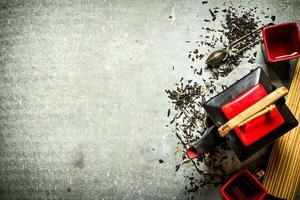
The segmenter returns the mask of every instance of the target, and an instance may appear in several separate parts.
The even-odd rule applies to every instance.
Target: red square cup
[[[300,55],[300,39],[299,30],[296,22],[289,22],[289,23],[285,23],[274,25],[268,26],[263,28],[262,32],[264,43],[266,53],[268,61],[271,62],[275,62],[287,60],[299,57]]]
[[[267,192],[263,185],[246,169],[243,169],[236,174],[228,181],[221,187],[220,192],[222,196],[226,200],[263,200],[267,196]]]

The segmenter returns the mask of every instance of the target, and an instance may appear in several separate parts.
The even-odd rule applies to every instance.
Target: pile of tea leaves
[[[255,45],[249,45],[261,39],[259,33],[253,35],[237,45],[233,51],[244,49],[241,53],[229,57],[227,61],[216,67],[207,66],[204,62],[209,53],[226,46],[232,42],[262,26],[275,20],[275,16],[270,17],[256,7],[247,9],[242,6],[235,7],[229,2],[213,8],[208,8],[209,15],[209,19],[202,19],[201,25],[220,23],[220,29],[216,29],[211,26],[201,27],[202,33],[194,44],[190,42],[194,40],[190,38],[185,38],[186,44],[195,46],[188,53],[188,58],[193,64],[190,68],[196,79],[186,79],[183,77],[170,89],[165,90],[171,106],[167,111],[167,115],[170,119],[170,123],[174,128],[173,132],[179,140],[175,153],[182,158],[182,162],[175,165],[175,171],[183,170],[188,183],[185,187],[187,198],[193,199],[193,194],[206,185],[212,184],[217,187],[224,182],[226,176],[235,165],[238,165],[239,162],[235,155],[226,144],[218,147],[214,150],[193,160],[189,159],[186,155],[187,148],[201,138],[207,128],[206,121],[207,115],[203,107],[203,103],[220,92],[226,89],[228,85],[220,80],[227,77],[233,69],[243,62],[251,64],[255,62],[257,54]],[[209,6],[209,1],[203,1],[201,6]],[[195,20],[199,20],[197,15]]]
[[[213,19],[219,16],[220,18],[221,29],[217,29],[209,27],[201,27],[208,33],[199,35],[200,40],[196,42],[198,47],[190,51],[189,50],[188,58],[195,63],[192,67],[194,70],[194,74],[196,74],[203,68],[209,69],[214,77],[217,78],[220,76],[224,77],[240,64],[242,59],[246,59],[249,63],[253,64],[256,60],[257,52],[249,51],[255,49],[255,46],[261,41],[260,30],[239,43],[232,49],[231,53],[226,61],[217,66],[210,66],[204,65],[204,62],[200,62],[203,66],[197,66],[199,61],[204,60],[208,57],[209,54],[218,49],[225,48],[230,44],[245,35],[246,35],[263,26],[274,21],[277,17],[266,15],[264,17],[265,11],[259,11],[257,7],[246,9],[241,6],[235,7],[230,5],[222,9],[219,7],[215,7],[209,10],[212,15]],[[204,22],[209,23],[214,20],[204,19]],[[263,23],[263,19],[270,18],[270,21]],[[200,70],[196,70],[196,69],[200,67]]]

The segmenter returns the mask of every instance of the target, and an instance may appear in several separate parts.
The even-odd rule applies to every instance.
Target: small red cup
[[[296,22],[289,22],[288,23],[284,23],[275,25],[268,26],[264,28],[263,28],[262,32],[267,60],[270,62],[277,62],[291,59],[296,58],[300,56],[300,39],[299,30]]]
[[[255,178],[255,176],[250,173],[247,169],[243,169],[236,174],[227,182],[221,187],[220,192],[222,196],[226,200],[262,200],[266,198],[267,194],[267,192],[263,185]]]

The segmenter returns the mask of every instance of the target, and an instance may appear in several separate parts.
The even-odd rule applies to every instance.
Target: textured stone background
[[[185,43],[186,39],[195,38],[201,31],[201,21],[194,16],[198,15],[202,18],[210,14],[199,1],[122,1],[73,1],[69,0],[55,1],[20,1],[0,0],[0,199],[185,199],[184,190],[185,181],[182,170],[175,173],[174,166],[180,162],[180,158],[174,156],[177,140],[167,126],[166,110],[169,106],[164,90],[183,76],[189,76],[187,52],[192,48]],[[242,0],[235,3],[246,5],[257,5],[262,8],[270,7],[272,12],[277,16],[278,21],[299,21],[300,0],[264,0],[259,2]],[[197,199],[216,199],[220,198],[216,189],[209,187],[198,192]],[[223,4],[216,0],[208,2],[211,6]],[[165,163],[159,164],[158,159],[163,159]],[[169,15],[174,16],[170,21]]]

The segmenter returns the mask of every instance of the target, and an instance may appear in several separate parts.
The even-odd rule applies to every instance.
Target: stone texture
[[[184,173],[180,170],[176,173],[174,168],[181,160],[173,154],[178,142],[167,125],[166,111],[169,106],[164,90],[169,87],[182,76],[188,77],[190,73],[187,52],[192,47],[185,43],[186,39],[195,38],[201,31],[202,21],[195,17],[203,18],[210,13],[199,1],[122,1],[77,1],[66,0],[58,1],[20,1],[0,0],[0,199],[184,199]],[[264,0],[259,2],[253,1],[232,1],[238,4],[270,8],[277,16],[278,21],[299,21],[299,1],[295,0],[276,1]],[[198,192],[197,199],[220,199],[217,188],[208,187]],[[209,1],[209,5],[219,5],[220,1]],[[165,160],[160,165],[159,159]]]

